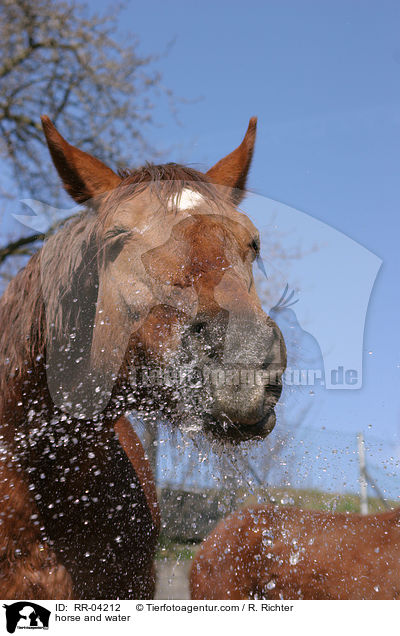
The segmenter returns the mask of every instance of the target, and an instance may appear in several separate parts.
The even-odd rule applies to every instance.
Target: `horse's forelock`
[[[147,190],[154,194],[166,212],[174,208],[179,210],[179,198],[175,195],[180,195],[183,190],[190,189],[201,196],[210,203],[221,203],[225,195],[223,189],[217,187],[202,173],[190,167],[172,163],[158,165],[147,163],[142,167],[133,171],[123,170],[119,172],[123,180],[118,188],[112,193],[102,211],[102,222],[108,221],[122,203],[130,200]]]

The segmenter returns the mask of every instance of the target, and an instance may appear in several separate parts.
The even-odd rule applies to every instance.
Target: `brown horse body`
[[[193,599],[305,599],[309,600],[350,599],[400,599],[400,510],[365,516],[354,514],[336,514],[314,511],[260,505],[252,508],[237,511],[221,522],[202,544],[193,563],[191,573],[191,594]]]
[[[0,430],[2,445],[0,472],[0,597],[5,598],[149,598],[154,592],[153,560],[159,523],[153,480],[140,445],[123,413],[133,407],[151,420],[161,410],[172,424],[191,427],[219,438],[238,440],[264,437],[275,425],[274,407],[281,391],[281,377],[285,364],[284,342],[275,324],[263,311],[253,284],[252,263],[259,253],[258,233],[247,217],[237,211],[253,152],[256,120],[252,120],[242,144],[204,175],[179,165],[151,166],[119,176],[101,162],[67,143],[46,117],[42,121],[53,161],[68,193],[79,203],[87,202],[89,209],[61,228],[10,284],[0,302]],[[145,382],[143,372],[167,373],[185,364],[195,368],[212,380],[171,386],[168,382]],[[274,379],[263,383],[214,383],[214,374],[251,369],[271,373]]]

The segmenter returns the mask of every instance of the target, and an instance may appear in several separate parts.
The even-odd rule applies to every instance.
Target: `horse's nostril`
[[[194,323],[190,328],[190,332],[194,334],[200,334],[204,331],[206,327],[206,323],[201,321]]]

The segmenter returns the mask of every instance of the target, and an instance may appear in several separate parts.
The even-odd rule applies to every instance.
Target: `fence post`
[[[360,499],[360,511],[363,516],[368,514],[367,482],[366,466],[365,457],[365,452],[364,437],[362,433],[358,433],[357,435],[358,447],[359,467]]]

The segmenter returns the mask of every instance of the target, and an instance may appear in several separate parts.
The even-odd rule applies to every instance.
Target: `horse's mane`
[[[11,376],[19,373],[23,367],[25,359],[31,360],[31,355],[26,355],[36,350],[41,336],[43,320],[41,298],[39,293],[40,287],[40,273],[38,265],[38,254],[35,254],[30,260],[28,264],[9,284],[0,302],[0,367],[1,371],[0,382],[0,390],[3,394],[4,389],[3,382]]]
[[[106,216],[112,214],[123,200],[128,200],[149,187],[155,192],[162,203],[169,201],[187,185],[205,196],[213,203],[223,199],[204,174],[186,166],[170,163],[163,165],[148,164],[134,171],[121,171],[122,184],[110,196],[103,218],[88,209],[64,224],[58,232],[52,236],[10,283],[0,301],[0,391],[4,391],[4,383],[12,376],[21,374],[24,369],[32,368],[38,359],[44,358],[50,329],[52,334],[67,340],[73,331],[79,339],[80,328],[83,320],[87,324],[94,315],[97,297],[98,277],[99,230]],[[85,299],[85,308],[75,299]],[[85,347],[88,343],[78,343]]]
[[[53,333],[69,332],[72,325],[79,326],[80,303],[73,302],[75,296],[80,298],[95,288],[97,283],[97,264],[93,258],[94,240],[98,223],[93,213],[86,210],[83,214],[70,220],[57,233],[50,237],[43,247],[36,253],[10,283],[0,301],[0,323],[1,327],[0,340],[0,365],[6,365],[0,373],[0,386],[11,376],[20,374],[27,368],[31,368],[45,355],[46,343],[50,328]],[[83,288],[78,296],[76,292],[80,283]]]

